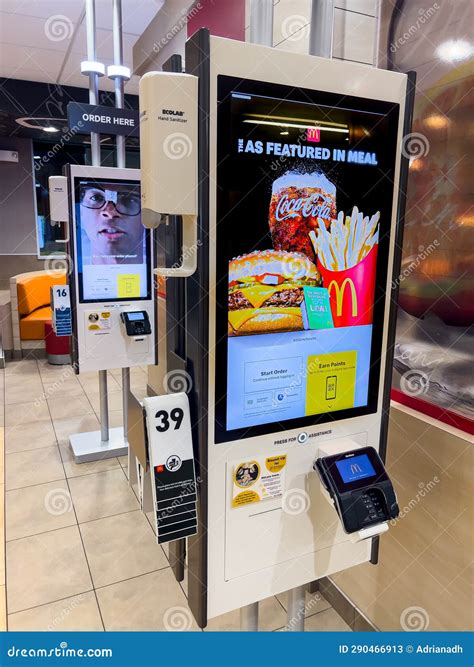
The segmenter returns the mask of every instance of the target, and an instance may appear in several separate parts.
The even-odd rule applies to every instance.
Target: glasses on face
[[[129,191],[123,191],[103,190],[99,188],[81,188],[80,204],[86,208],[98,210],[104,208],[108,202],[113,203],[117,212],[123,215],[132,216],[138,215],[141,210],[141,203],[140,196],[137,192]]]

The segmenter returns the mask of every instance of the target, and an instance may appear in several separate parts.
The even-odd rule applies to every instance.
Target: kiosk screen
[[[140,185],[138,181],[106,180],[75,178],[75,211],[79,292],[79,302],[84,303],[90,302],[144,300],[151,298],[151,277],[149,233],[141,223],[141,208]]]
[[[399,108],[396,104],[218,76],[217,234],[216,403],[216,442],[221,442],[376,411],[394,182]]]

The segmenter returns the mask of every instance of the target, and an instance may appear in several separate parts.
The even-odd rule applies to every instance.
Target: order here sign
[[[134,137],[139,137],[139,111],[128,109],[118,109],[111,107],[100,105],[94,105],[71,102],[68,105],[68,122],[69,130],[79,134],[86,134],[92,132],[103,134],[123,135]]]

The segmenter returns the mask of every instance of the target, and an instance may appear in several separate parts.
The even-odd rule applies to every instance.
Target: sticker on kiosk
[[[265,500],[282,496],[283,490],[287,456],[286,454],[267,457],[258,457],[253,460],[236,462],[232,466],[233,488],[232,507],[239,507],[253,503],[257,503]]]

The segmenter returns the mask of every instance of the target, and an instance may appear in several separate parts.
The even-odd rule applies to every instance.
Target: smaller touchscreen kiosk
[[[68,165],[66,169],[68,183],[70,233],[69,254],[69,278],[72,312],[72,357],[74,370],[79,373],[155,364],[155,316],[152,254],[152,232],[142,225],[140,170]],[[127,446],[122,427],[109,429],[109,440],[102,442],[101,431],[71,435],[70,441],[76,462],[96,460],[98,451],[102,458],[126,454]]]
[[[73,302],[73,356],[78,372],[95,371],[151,364],[155,363],[154,328],[154,311],[152,274],[151,231],[142,226],[140,174],[139,170],[81,166],[69,166],[71,235],[71,256],[73,268],[71,283]]]

